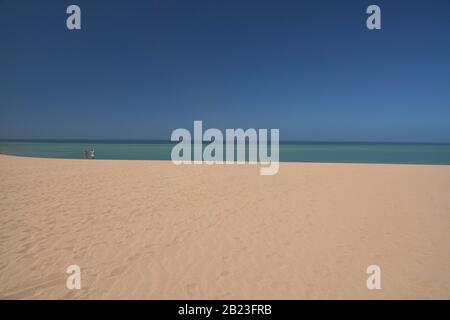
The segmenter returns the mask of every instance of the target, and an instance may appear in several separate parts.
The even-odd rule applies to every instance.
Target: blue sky
[[[336,141],[363,141],[450,142],[450,0],[412,1],[314,1],[212,0],[86,1],[43,1],[0,0],[0,138],[81,139],[169,139],[171,131],[182,126],[192,130],[193,120],[203,120],[204,128],[279,128],[281,140]],[[66,27],[66,7],[78,3],[82,12],[82,31],[69,31]],[[366,9],[371,3],[381,6],[382,30],[370,31],[366,28]]]

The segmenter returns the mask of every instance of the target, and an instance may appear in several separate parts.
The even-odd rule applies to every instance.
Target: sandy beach
[[[0,155],[0,299],[338,299],[450,299],[450,166],[408,165],[282,163],[276,176],[261,176],[256,165],[175,165],[168,161],[75,160],[28,158]],[[81,267],[81,290],[66,289],[66,268],[73,263]],[[373,263],[381,267],[381,290],[368,290],[366,268]]]

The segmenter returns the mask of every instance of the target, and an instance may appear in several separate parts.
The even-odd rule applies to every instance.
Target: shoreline
[[[353,162],[310,162],[306,161],[302,162],[288,161],[281,161],[280,159],[279,163],[285,165],[291,164],[324,165],[369,165],[380,166],[378,165],[387,166],[439,166],[450,166],[450,164],[442,163],[397,163]],[[162,163],[171,163],[175,166],[185,166],[186,164],[175,165],[172,160],[132,159],[104,159],[98,158],[94,159],[74,158],[59,158],[43,157],[20,155],[13,155],[0,153],[0,157],[11,158],[28,158],[32,159],[55,160],[72,160],[89,161],[89,160],[98,162],[99,161],[106,161],[104,162],[113,161],[124,161]],[[207,164],[204,162],[196,165],[203,165],[211,167],[218,166],[230,166],[237,165],[237,163],[231,163],[229,164],[225,162],[218,164]],[[253,164],[247,163],[238,166],[249,166],[253,167],[257,166],[261,166],[260,162]],[[194,165],[193,160],[192,163],[186,165]]]

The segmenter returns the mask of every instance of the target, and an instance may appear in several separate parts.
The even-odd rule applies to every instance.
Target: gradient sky
[[[222,0],[95,1],[73,0],[38,1],[0,0],[0,138],[81,139],[169,139],[172,130],[182,127],[192,130],[193,120],[203,120],[205,128],[279,128],[281,140],[450,142],[450,0],[413,1],[313,0],[304,1]],[[82,31],[69,31],[66,27],[66,7],[78,3],[82,12]],[[366,27],[366,7],[371,4],[380,5],[382,14],[382,30],[369,31]]]

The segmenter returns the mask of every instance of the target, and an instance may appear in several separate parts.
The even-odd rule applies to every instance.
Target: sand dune
[[[0,160],[0,299],[46,299],[50,298],[111,299],[328,299],[431,298],[450,299],[450,166],[414,165],[313,164],[284,163],[276,176],[260,176],[258,166],[224,166],[190,165],[178,166],[162,161],[77,160],[24,158],[1,155]],[[382,273],[382,290],[368,290],[366,286],[366,267],[372,264],[380,265]],[[67,290],[65,269],[73,263],[81,267],[81,290]]]

